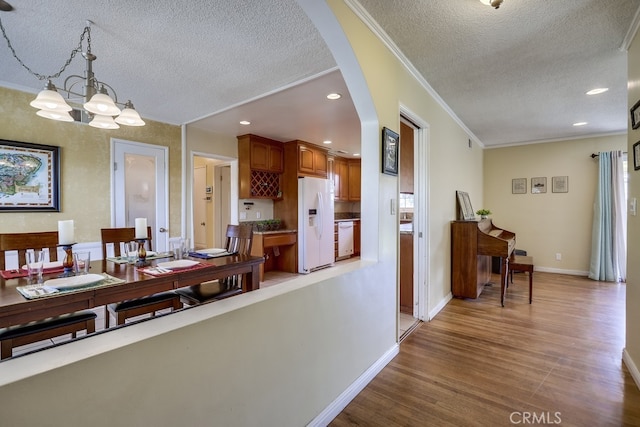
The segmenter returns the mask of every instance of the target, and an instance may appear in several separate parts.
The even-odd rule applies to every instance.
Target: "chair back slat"
[[[101,229],[101,235],[103,258],[107,258],[107,244],[113,244],[114,256],[118,258],[121,254],[121,247],[120,243],[130,242],[135,240],[135,227],[125,227],[121,228],[105,228]],[[152,237],[151,228],[150,225],[147,229],[148,238],[146,246],[145,246],[147,250],[152,251]]]
[[[253,234],[253,226],[250,224],[245,224],[235,225],[229,224],[227,227],[225,248],[228,252],[237,253],[240,255],[249,255],[251,251]],[[234,287],[239,287],[241,278],[239,275],[233,275],[222,280],[228,289]]]
[[[8,233],[0,234],[0,270],[6,269],[6,261],[5,257],[7,251],[17,251],[19,267],[26,264],[26,252],[30,249],[39,250],[47,248],[49,251],[49,257],[50,261],[57,261],[58,231],[52,231],[50,232],[16,233]]]

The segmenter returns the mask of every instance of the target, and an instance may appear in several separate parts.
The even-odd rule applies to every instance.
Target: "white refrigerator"
[[[328,179],[308,177],[298,178],[298,252],[299,272],[305,274],[318,269],[332,265],[335,260],[334,247],[334,198],[332,182]]]

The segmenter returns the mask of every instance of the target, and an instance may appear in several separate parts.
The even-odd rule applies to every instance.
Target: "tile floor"
[[[70,340],[71,335],[66,335],[14,348],[13,355],[16,356],[24,354]],[[260,283],[260,288],[276,285],[297,276],[295,273],[278,272],[274,271],[272,272],[266,272],[264,276],[264,281]],[[411,316],[401,313],[400,316],[398,336],[403,339],[419,325],[419,321]],[[105,310],[103,306],[94,309],[97,315],[96,324],[96,331],[100,331],[104,329]],[[128,321],[132,322],[149,316],[148,315],[142,315],[137,318],[133,318]],[[342,262],[351,262],[356,260],[357,258],[341,261]],[[78,336],[82,336],[87,333],[79,331]],[[115,320],[112,316],[111,324],[115,324]],[[168,309],[161,311],[161,313],[168,312]]]

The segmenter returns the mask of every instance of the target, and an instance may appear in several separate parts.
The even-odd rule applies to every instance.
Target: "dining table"
[[[259,267],[264,261],[264,257],[233,254],[209,259],[187,258],[198,262],[191,268],[168,270],[160,268],[155,270],[157,265],[168,260],[160,257],[149,262],[147,267],[139,267],[133,264],[116,262],[106,259],[91,262],[90,270],[92,274],[106,274],[114,283],[107,282],[93,286],[53,293],[42,297],[28,299],[19,292],[18,288],[30,285],[29,279],[25,277],[4,278],[0,275],[0,327],[12,326],[80,310],[93,308],[130,299],[138,298],[194,285],[239,274],[243,275],[242,286],[243,292],[249,292],[259,288]],[[61,273],[44,273],[43,281],[57,278]],[[149,274],[153,271],[158,274]]]

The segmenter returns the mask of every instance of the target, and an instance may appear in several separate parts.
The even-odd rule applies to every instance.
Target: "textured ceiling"
[[[232,135],[251,132],[282,140],[298,138],[317,143],[327,138],[335,139],[334,150],[358,151],[359,126],[348,94],[340,103],[321,103],[317,97],[331,90],[346,91],[328,48],[295,0],[196,0],[185,2],[162,0],[131,1],[111,0],[95,2],[68,0],[62,3],[30,0],[13,0],[14,12],[0,12],[5,29],[22,61],[40,74],[55,74],[78,43],[86,19],[92,20],[92,47],[98,58],[93,67],[97,77],[115,87],[120,101],[131,99],[143,117],[175,124],[189,123],[215,132]],[[626,53],[619,49],[640,5],[640,0],[505,0],[498,11],[483,5],[477,0],[415,1],[360,0],[374,29],[386,34],[475,137],[486,146],[622,132],[627,128]],[[0,85],[36,93],[43,84],[20,67],[2,41],[0,45]],[[82,73],[83,63],[79,56],[62,76]],[[586,97],[585,91],[604,85],[611,90],[597,97]],[[242,117],[253,121],[249,128],[240,128],[236,123]],[[588,121],[588,126],[576,128],[570,125],[577,121]],[[53,80],[60,87],[63,78]]]

